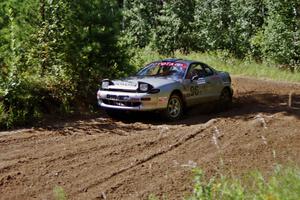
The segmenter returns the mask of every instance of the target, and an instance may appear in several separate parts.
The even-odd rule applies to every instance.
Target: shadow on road
[[[231,108],[225,111],[219,111],[215,109],[216,104],[210,104],[202,105],[194,107],[188,109],[183,119],[175,122],[167,122],[159,113],[155,112],[133,113],[127,113],[122,117],[118,119],[125,123],[131,123],[138,122],[151,124],[156,125],[163,124],[176,125],[180,124],[191,125],[204,123],[214,118],[236,118],[247,119],[250,117],[259,113],[263,113],[271,115],[277,113],[283,113],[288,116],[294,116],[300,119],[300,95],[293,95],[292,97],[291,106],[289,106],[289,95],[281,95],[270,93],[261,93],[249,92],[234,98],[233,103]],[[106,114],[105,117],[109,118]]]
[[[60,118],[55,118],[51,120],[44,120],[47,122],[28,127],[29,128],[51,130],[57,131],[64,130],[63,133],[70,132],[70,134],[78,129],[84,130],[88,133],[92,131],[105,131],[114,132],[115,129],[121,129],[129,132],[134,130],[145,129],[145,127],[139,127],[136,123],[155,125],[159,125],[163,124],[170,125],[193,125],[205,123],[211,119],[220,118],[233,118],[245,120],[249,119],[249,117],[253,117],[259,113],[263,113],[267,115],[271,115],[279,112],[289,116],[293,116],[300,119],[300,94],[294,94],[292,97],[291,106],[289,106],[290,95],[282,95],[271,93],[261,93],[252,91],[247,93],[239,94],[235,97],[231,108],[225,111],[218,111],[215,109],[216,105],[212,104],[201,105],[196,107],[189,108],[183,118],[179,121],[171,122],[166,121],[159,112],[126,113],[120,118],[116,119],[110,117],[101,110],[96,114],[91,115],[67,116]],[[120,123],[127,125],[121,127]],[[65,131],[65,129],[70,129],[69,131]]]

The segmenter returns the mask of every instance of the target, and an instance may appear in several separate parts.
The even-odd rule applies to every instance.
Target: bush
[[[72,93],[74,93],[71,83],[66,79],[49,76],[46,79],[39,76],[21,74],[17,77],[6,81],[2,86],[2,92],[0,102],[0,128],[11,128],[17,126],[27,125],[41,118],[45,114],[63,113],[70,112],[69,106],[72,99]]]
[[[7,113],[5,112],[3,103],[1,101],[0,103],[0,127],[1,127],[5,126]]]
[[[39,103],[44,98],[40,96],[42,84],[36,84],[35,82],[31,82],[24,80],[18,80],[15,82],[11,82],[7,84],[6,93],[5,93],[2,105],[2,113],[4,117],[5,115],[6,122],[5,126],[9,128],[13,126],[13,124],[18,125],[25,125],[26,121],[30,120],[35,119],[41,116],[41,113],[38,107]]]

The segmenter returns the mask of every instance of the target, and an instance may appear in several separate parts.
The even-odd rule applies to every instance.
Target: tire
[[[175,121],[180,119],[181,117],[182,119],[184,109],[183,106],[183,102],[180,96],[176,94],[172,94],[169,99],[168,102],[167,108],[164,112],[164,117],[169,121]]]
[[[228,88],[224,88],[221,93],[219,99],[219,106],[220,110],[225,110],[229,109],[232,103],[232,95],[229,89]]]

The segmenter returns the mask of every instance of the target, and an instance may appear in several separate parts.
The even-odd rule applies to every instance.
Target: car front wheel
[[[164,112],[165,116],[168,120],[173,121],[177,120],[181,118],[183,114],[183,105],[182,100],[180,96],[176,94],[173,94],[169,99],[168,103],[167,108]]]

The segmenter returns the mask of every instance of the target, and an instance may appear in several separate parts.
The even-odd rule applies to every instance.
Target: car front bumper
[[[155,94],[141,93],[123,92],[119,91],[111,91],[99,90],[97,93],[97,97],[98,103],[102,108],[111,109],[121,110],[138,111],[148,111],[165,109],[167,106],[168,97],[167,96],[163,96],[159,93]]]

